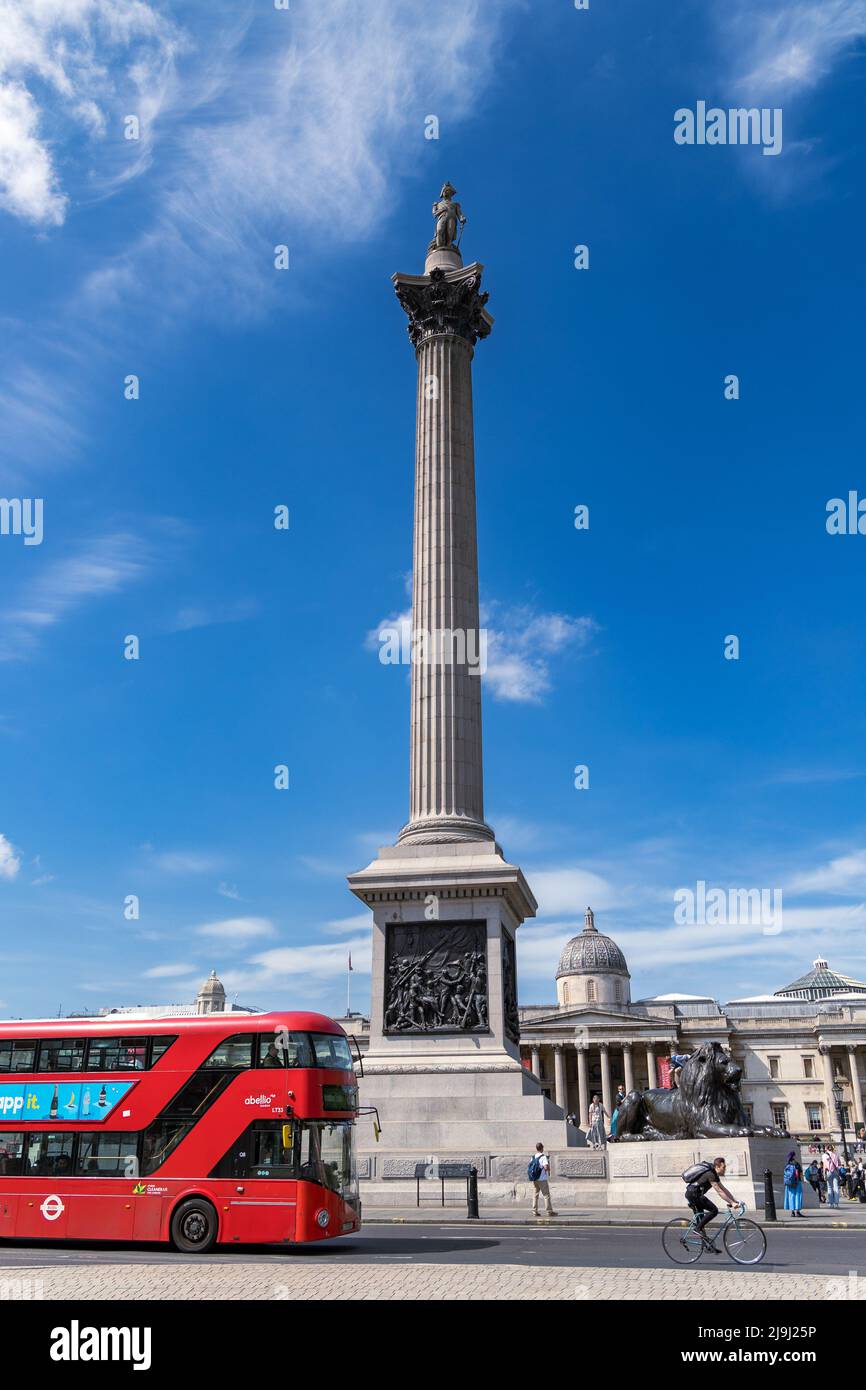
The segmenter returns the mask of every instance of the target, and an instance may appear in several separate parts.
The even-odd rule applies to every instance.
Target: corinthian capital
[[[463,269],[446,271],[439,267],[433,269],[429,276],[396,275],[392,277],[398,299],[409,319],[408,332],[414,347],[418,349],[426,338],[437,335],[449,335],[462,338],[473,346],[478,339],[488,336],[493,321],[485,307],[489,294],[480,292],[481,266],[473,265]]]

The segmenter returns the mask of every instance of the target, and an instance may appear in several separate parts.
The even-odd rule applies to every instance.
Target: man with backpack
[[[539,1217],[539,1196],[543,1195],[545,1202],[546,1210],[545,1215],[549,1217],[557,1215],[552,1206],[549,1188],[549,1178],[550,1168],[549,1159],[544,1150],[543,1144],[539,1142],[536,1146],[536,1151],[528,1165],[528,1177],[533,1185],[532,1215]]]
[[[705,1233],[705,1229],[718,1213],[718,1208],[708,1197],[708,1191],[711,1187],[730,1207],[737,1205],[736,1200],[721,1182],[726,1170],[726,1160],[720,1157],[710,1162],[702,1162],[692,1165],[683,1172],[682,1176],[687,1185],[685,1195],[687,1203],[697,1217],[695,1228],[700,1235],[706,1249],[714,1253],[722,1253]]]

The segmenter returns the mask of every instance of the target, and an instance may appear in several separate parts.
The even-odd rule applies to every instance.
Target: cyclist
[[[708,1192],[711,1187],[730,1208],[739,1204],[721,1181],[726,1171],[726,1163],[724,1158],[719,1157],[712,1161],[698,1164],[687,1170],[687,1185],[685,1195],[687,1203],[696,1216],[695,1229],[700,1235],[706,1249],[714,1253],[722,1252],[705,1233],[705,1229],[718,1214],[718,1207],[708,1198]]]

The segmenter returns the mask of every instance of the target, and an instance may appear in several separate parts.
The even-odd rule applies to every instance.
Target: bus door
[[[297,1193],[293,1126],[279,1121],[257,1121],[250,1126],[226,1157],[237,1180],[224,1202],[230,1210],[224,1214],[221,1240],[234,1243],[260,1243],[294,1241]],[[220,1164],[220,1175],[227,1174],[226,1169]]]
[[[76,1170],[77,1179],[70,1197],[67,1236],[73,1239],[129,1240],[134,1237],[135,1205],[139,1199],[135,1194],[138,1167],[136,1135],[106,1132],[83,1132],[79,1134]]]
[[[42,1240],[63,1238],[67,1235],[74,1135],[68,1131],[32,1133],[26,1135],[23,1172],[28,1181],[23,1184],[18,1201],[15,1232],[17,1237]]]
[[[14,1237],[17,1205],[19,1199],[13,1189],[18,1186],[17,1176],[21,1170],[21,1161],[25,1136],[23,1132],[13,1132],[5,1131],[0,1133],[0,1239],[8,1239]]]

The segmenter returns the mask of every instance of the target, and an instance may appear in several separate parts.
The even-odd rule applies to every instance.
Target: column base
[[[431,816],[420,820],[411,821],[404,826],[397,839],[397,844],[443,844],[464,841],[495,841],[494,831],[482,820],[460,815]]]

